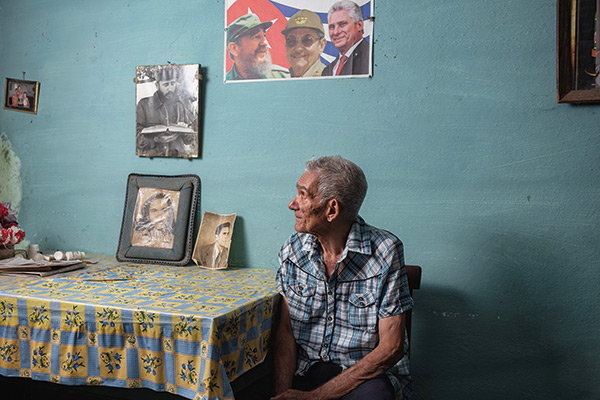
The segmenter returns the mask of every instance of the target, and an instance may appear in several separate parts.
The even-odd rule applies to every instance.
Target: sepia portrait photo
[[[136,66],[136,152],[137,156],[154,157],[171,157],[192,158],[199,157],[199,114],[200,92],[200,64],[181,65],[170,64],[154,66]]]
[[[202,219],[192,258],[197,265],[203,267],[211,269],[227,269],[229,252],[236,214],[227,214],[227,215],[205,212]]]
[[[180,193],[179,191],[164,190],[153,188],[139,188],[134,214],[134,221],[131,241],[131,245],[142,247],[165,248],[172,248],[175,235],[175,226]]]

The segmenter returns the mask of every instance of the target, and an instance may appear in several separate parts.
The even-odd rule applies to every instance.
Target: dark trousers
[[[347,394],[340,398],[343,400],[362,400],[366,399],[381,400],[391,400],[395,399],[395,392],[391,383],[385,374],[379,376],[363,383]],[[305,391],[310,391],[320,386],[333,378],[342,372],[342,368],[336,364],[330,363],[316,363],[308,371],[305,376],[294,376],[293,389]]]

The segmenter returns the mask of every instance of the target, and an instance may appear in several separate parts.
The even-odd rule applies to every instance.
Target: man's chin
[[[254,63],[258,65],[259,64],[263,64],[270,63],[267,53],[263,53],[265,54],[260,54],[255,57],[254,59]]]
[[[294,227],[295,231],[299,233],[307,233],[305,226],[304,226],[300,224],[296,223]]]

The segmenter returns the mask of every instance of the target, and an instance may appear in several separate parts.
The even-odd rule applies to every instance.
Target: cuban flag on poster
[[[336,61],[340,51],[333,45],[329,36],[328,11],[337,0],[225,0],[225,30],[224,81],[231,82],[235,79],[255,80],[259,81],[264,79],[231,78],[234,62],[228,46],[228,26],[237,19],[245,15],[252,14],[256,15],[261,23],[269,22],[273,24],[266,30],[266,39],[272,65],[286,71],[290,70],[290,64],[286,56],[285,37],[282,32],[285,28],[288,20],[298,12],[304,9],[312,11],[318,15],[321,21],[325,35],[326,43],[323,51],[320,56],[320,61],[326,66]],[[357,75],[350,75],[344,77],[371,76],[372,66],[371,56],[372,52],[373,12],[373,0],[352,0],[352,2],[359,6],[362,13],[363,23],[363,38],[368,42],[369,50],[369,60],[368,73]],[[270,79],[278,79],[276,76]]]

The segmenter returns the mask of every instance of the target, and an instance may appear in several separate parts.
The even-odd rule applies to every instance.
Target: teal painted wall
[[[21,164],[22,195],[20,220],[30,241],[43,247],[114,253],[117,245],[128,173],[198,174],[202,181],[199,212],[238,213],[230,264],[276,269],[278,248],[293,229],[292,213],[286,208],[306,158],[338,153],[362,165],[371,185],[361,213],[370,223],[394,231],[405,243],[407,262],[421,264],[424,270],[422,289],[416,293],[413,352],[416,399],[600,399],[600,330],[599,195],[600,137],[598,120],[600,105],[582,106],[556,105],[555,89],[555,1],[510,0],[497,2],[468,0],[458,2],[375,0],[374,78],[366,79],[223,84],[223,0],[203,1],[0,1],[0,76],[41,81],[38,115],[0,109],[0,132],[6,133]],[[196,160],[139,158],[135,156],[135,66],[168,63],[202,63],[204,76],[202,157]]]

